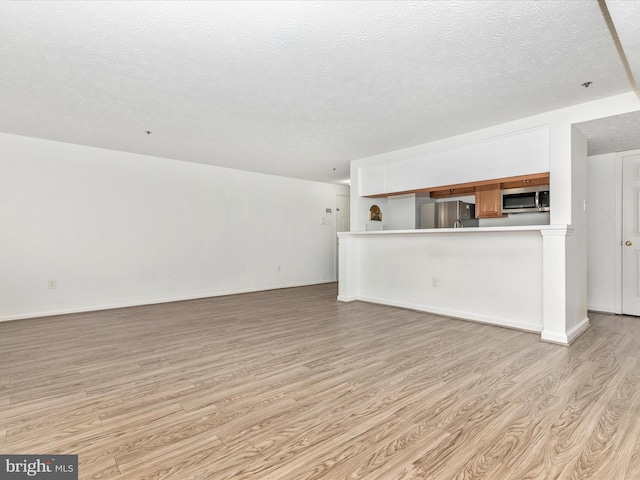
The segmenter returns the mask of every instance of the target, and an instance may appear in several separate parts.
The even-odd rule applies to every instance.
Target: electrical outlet
[[[56,289],[57,287],[57,280],[49,280],[48,283],[48,289]]]
[[[432,287],[439,287],[439,281],[437,277],[432,277]]]

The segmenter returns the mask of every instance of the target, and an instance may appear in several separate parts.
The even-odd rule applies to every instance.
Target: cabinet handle
[[[630,241],[626,241],[625,244],[627,246],[632,246],[632,242]]]

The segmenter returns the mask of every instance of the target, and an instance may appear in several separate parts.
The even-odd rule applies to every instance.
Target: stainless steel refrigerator
[[[475,218],[475,204],[459,201],[450,201],[448,202],[427,203],[420,205],[420,224],[419,228],[423,229],[436,228],[451,228],[474,227],[478,227],[478,219]]]

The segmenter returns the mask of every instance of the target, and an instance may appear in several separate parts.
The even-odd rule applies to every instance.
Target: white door
[[[338,195],[336,199],[336,232],[350,231],[350,197],[346,196]],[[335,269],[336,275],[336,280],[338,279],[339,253],[339,243],[336,235],[336,265]]]
[[[640,154],[623,157],[623,196],[622,247],[622,308],[623,314],[640,316]]]

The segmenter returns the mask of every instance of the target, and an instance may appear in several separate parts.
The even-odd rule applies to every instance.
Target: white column
[[[357,300],[358,290],[358,237],[343,233],[338,233],[339,249],[339,259],[338,300],[346,302]]]
[[[569,341],[567,334],[566,276],[566,237],[572,234],[572,228],[567,225],[560,225],[556,228],[541,230],[543,241],[543,321],[543,330],[541,336],[542,340],[568,345]]]

